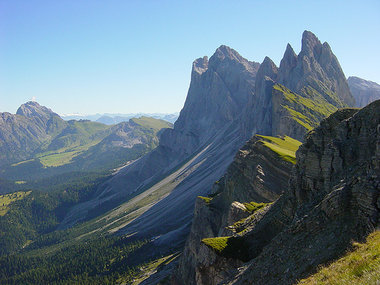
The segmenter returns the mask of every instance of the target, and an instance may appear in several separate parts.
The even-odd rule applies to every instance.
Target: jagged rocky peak
[[[34,101],[30,101],[21,105],[18,109],[16,113],[18,115],[20,115],[26,117],[32,117],[36,116],[40,117],[44,117],[52,115],[58,115],[55,113],[50,109],[44,106],[42,106],[38,103]]]
[[[278,82],[295,92],[306,97],[315,97],[316,93],[320,94],[327,101],[337,107],[354,106],[355,101],[349,90],[344,73],[336,57],[333,53],[328,43],[321,43],[317,37],[310,31],[304,31],[302,38],[302,46],[301,51],[297,57],[289,44],[280,65],[279,71]]]
[[[193,63],[192,71],[200,75],[205,72],[208,68],[208,58],[209,57],[205,56],[204,57],[196,59]]]
[[[231,48],[225,45],[221,45],[215,52],[213,56],[211,57],[209,62],[209,66],[216,70],[227,65],[230,68],[234,66],[238,66],[242,69],[247,69],[248,72],[256,73],[260,65],[259,63],[255,62],[251,62],[241,56],[238,52]]]
[[[215,59],[223,60],[226,58],[227,58],[231,60],[235,60],[240,62],[244,61],[248,61],[242,57],[238,52],[231,48],[225,45],[221,45],[215,52],[213,56],[213,59],[217,60]]]
[[[280,69],[285,70],[293,69],[297,64],[297,56],[292,47],[289,43],[288,43],[283,57],[280,63]]]
[[[313,57],[318,58],[321,53],[322,47],[322,45],[318,38],[311,32],[305,30],[302,36],[302,40],[301,55],[306,55],[310,57]]]
[[[222,44],[207,61],[207,57],[200,58],[194,61],[193,66],[192,78],[185,104],[175,125],[173,131],[166,131],[167,134],[171,133],[170,140],[174,139],[173,134],[177,131],[182,134],[190,134],[200,142],[204,141],[209,137],[216,133],[218,129],[233,121],[240,115],[242,110],[254,92],[256,74],[260,64],[255,62],[251,62],[244,58],[234,50]],[[164,135],[162,142],[165,146],[169,143]]]
[[[268,77],[273,80],[275,80],[277,79],[278,69],[274,62],[268,57],[265,57],[265,58],[262,64],[261,64],[256,76],[256,83],[258,83],[266,77]]]

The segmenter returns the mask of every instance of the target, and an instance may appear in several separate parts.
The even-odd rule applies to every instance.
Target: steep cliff
[[[345,76],[336,57],[333,53],[328,43],[326,42],[322,44],[316,36],[311,31],[305,31],[302,36],[302,44],[300,53],[296,56],[290,45],[288,45],[278,71],[278,77],[277,81],[298,94],[308,97],[312,96],[312,93],[316,92],[320,94],[331,104],[337,107],[351,106],[355,106],[355,101],[348,87]],[[311,88],[313,92],[309,89]]]
[[[82,219],[102,204],[109,203],[111,208],[116,205],[122,200],[129,200],[147,191],[154,191],[158,195],[154,203],[150,203],[148,210],[129,224],[119,229],[119,233],[127,234],[136,233],[140,236],[160,236],[156,243],[163,241],[167,244],[172,245],[172,241],[183,242],[185,236],[188,232],[195,200],[198,195],[206,195],[214,182],[221,177],[232,160],[235,153],[248,137],[244,136],[240,130],[241,111],[245,108],[248,98],[253,95],[256,75],[259,64],[245,59],[232,49],[221,45],[210,59],[206,57],[200,58],[194,61],[191,74],[191,81],[185,105],[173,129],[167,129],[161,134],[159,146],[152,152],[130,165],[122,169],[104,184],[100,186],[98,191],[93,200],[77,206],[67,215],[63,226],[67,227]],[[163,195],[158,193],[162,187],[153,186],[170,184]]]
[[[198,205],[194,221],[198,222],[193,228],[174,280],[178,282],[184,275],[190,284],[292,284],[297,280],[315,271],[320,264],[324,264],[340,256],[349,248],[352,240],[362,241],[372,231],[379,226],[380,164],[380,101],[376,101],[361,110],[353,109],[342,109],[322,121],[319,127],[309,133],[304,144],[297,150],[297,163],[285,192],[274,204],[261,208],[250,216],[231,226],[239,231],[226,232],[222,224],[214,221],[220,221],[222,216],[228,216],[228,211],[224,210],[214,211],[212,207],[214,199],[209,202],[209,212]],[[246,197],[251,197],[256,188],[245,187]],[[251,181],[257,179],[255,175],[251,175]]]
[[[220,256],[202,242],[203,238],[231,236],[244,231],[247,223],[251,223],[268,210],[270,202],[274,201],[286,190],[295,158],[295,152],[301,143],[288,137],[282,139],[273,137],[254,136],[244,147],[240,149],[225,175],[215,184],[211,196],[206,198],[199,197],[196,203],[191,231],[189,236],[178,268],[175,275],[175,284],[217,284],[229,275],[229,270],[233,270],[238,266],[242,265],[242,261],[230,256]],[[251,205],[261,205],[260,210],[252,214],[249,210]]]
[[[319,124],[320,120],[324,118],[341,107],[348,106],[354,106],[354,100],[349,89],[343,72],[336,57],[327,43],[322,44],[316,36],[308,31],[304,31],[302,38],[302,47],[298,57],[288,43],[279,69],[270,58],[266,57],[257,72],[254,95],[249,98],[243,121],[243,130],[251,136],[257,133],[270,136],[287,135],[302,141],[305,134]]]

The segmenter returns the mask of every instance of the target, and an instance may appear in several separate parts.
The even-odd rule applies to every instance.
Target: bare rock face
[[[337,107],[351,106],[355,106],[355,101],[351,94],[344,74],[337,59],[333,53],[330,47],[326,42],[322,44],[314,34],[308,31],[304,31],[302,38],[302,46],[301,51],[296,58],[293,50],[289,44],[287,47],[279,69],[278,82],[297,93],[309,97],[312,95],[304,87],[309,85],[319,93],[322,94],[327,101]]]
[[[184,171],[189,173],[183,182],[178,185],[167,197],[152,207],[146,213],[118,232],[125,235],[133,231],[144,237],[161,236],[157,243],[164,239],[184,243],[185,236],[188,232],[196,197],[208,193],[214,182],[221,177],[233,159],[236,152],[244,143],[248,137],[241,132],[240,125],[242,111],[245,107],[249,97],[253,96],[256,74],[259,67],[258,63],[248,61],[242,57],[234,50],[225,46],[220,46],[209,60],[206,56],[194,61],[192,69],[190,86],[185,104],[173,129],[167,129],[161,133],[159,146],[153,151],[120,171],[108,181],[99,187],[96,197],[92,200],[77,206],[67,216],[64,222],[66,228],[86,216],[87,212],[104,203],[117,202],[159,181],[195,157],[197,159]]]
[[[321,126],[309,133],[306,140],[297,153],[297,163],[287,190],[262,216],[246,224],[246,231],[241,239],[241,243],[249,254],[248,261],[234,273],[232,268],[227,269],[230,275],[219,284],[249,284],[254,280],[254,284],[291,284],[313,272],[319,265],[327,263],[338,257],[347,250],[353,240],[361,241],[380,224],[378,202],[380,198],[380,169],[379,165],[380,151],[380,101],[376,101],[359,111],[355,109],[342,109],[321,122]]]
[[[256,74],[259,67],[259,63],[250,62],[242,57],[234,50],[226,46],[220,46],[208,62],[206,57],[198,59],[193,63],[192,77],[187,99],[173,130],[168,130],[163,135],[161,141],[161,145],[182,153],[190,154],[198,147],[202,145],[228,123],[238,118],[248,99],[253,94],[254,90]]]
[[[356,101],[356,106],[359,107],[363,107],[376,100],[380,99],[380,85],[374,82],[365,80],[357,77],[351,77],[347,78],[347,82],[351,92],[354,97]]]
[[[241,260],[219,255],[200,241],[204,238],[233,235],[228,227],[250,215],[241,202],[270,202],[275,201],[286,188],[291,174],[292,164],[286,161],[279,161],[277,156],[269,149],[263,145],[258,137],[253,137],[244,147],[240,149],[226,173],[213,187],[213,198],[208,202],[201,198],[197,199],[191,231],[177,269],[173,278],[173,284],[218,284],[231,275],[236,274],[236,269],[243,264]],[[254,223],[267,209],[251,218],[247,223]]]
[[[265,58],[258,71],[256,77],[255,91],[253,96],[250,97],[245,112],[243,123],[243,129],[247,132],[249,137],[257,133],[268,135],[272,135],[272,115],[273,111],[272,100],[272,88],[277,77],[278,69],[274,63],[269,57],[265,57]]]
[[[380,180],[379,162],[380,124],[380,101],[376,101],[360,111],[353,109],[342,109],[321,122],[321,126],[309,134],[305,143],[297,153],[297,164],[289,186],[289,192],[285,193],[257,225],[255,229],[245,237],[249,240],[252,260],[243,267],[240,274],[230,279],[229,284],[244,284],[249,280],[257,280],[256,284],[292,284],[298,279],[306,276],[314,270],[318,265],[326,263],[338,257],[349,247],[352,240],[362,241],[372,230],[379,226],[379,209],[376,204],[379,198]],[[280,212],[287,208],[290,219],[283,221],[284,226],[280,233],[273,235],[267,243],[261,246],[257,243],[257,239],[260,223],[270,222],[275,214]],[[281,206],[287,201],[291,202],[288,207]],[[269,230],[263,228],[262,232]]]
[[[291,82],[289,82],[290,79],[287,73],[296,68],[297,64],[297,56],[294,51],[290,44],[287,44],[287,46],[283,57],[280,63],[280,68],[281,72],[279,75],[279,79],[278,77],[279,82],[282,82],[285,86],[289,86],[290,83],[291,85]]]
[[[322,44],[315,35],[305,30],[302,39],[302,50],[297,57],[291,46],[288,44],[278,69],[270,58],[266,57],[257,72],[254,95],[249,98],[243,121],[243,130],[251,136],[257,133],[271,136],[280,135],[287,135],[302,141],[306,133],[318,125],[321,120],[341,107],[354,105],[354,100],[349,89],[343,72],[336,57],[327,43]]]

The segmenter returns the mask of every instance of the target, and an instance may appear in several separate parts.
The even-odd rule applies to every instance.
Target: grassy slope
[[[281,107],[285,108],[289,113],[290,117],[309,131],[319,125],[319,122],[324,118],[328,116],[337,110],[337,107],[327,102],[325,98],[314,89],[310,87],[304,88],[304,93],[308,95],[308,99],[293,92],[287,88],[279,84],[275,84],[273,87],[274,90],[278,92],[284,96],[284,102]]]
[[[64,165],[70,163],[72,159],[87,150],[92,146],[100,142],[108,133],[107,130],[111,127],[100,123],[88,121],[69,121],[69,126],[51,142],[43,147],[41,152],[36,155],[36,156],[45,167],[55,167]]]
[[[139,268],[140,270],[137,274],[133,276],[132,285],[137,285],[141,283],[147,279],[152,275],[159,271],[164,267],[175,261],[179,256],[178,252],[177,254],[171,254],[167,256],[152,261]],[[123,280],[125,279],[121,278],[117,281],[123,284],[123,282],[128,282],[128,280]]]
[[[143,117],[137,118],[132,118],[131,121],[145,128],[155,130],[153,131],[157,132],[163,128],[171,128],[173,125],[170,123],[166,121],[149,117],[141,116]]]
[[[278,154],[281,159],[288,161],[294,164],[296,163],[296,161],[295,154],[299,147],[302,143],[290,137],[286,136],[282,138],[267,136],[258,135],[261,139],[262,144],[267,147],[277,154]]]
[[[315,274],[305,279],[301,280],[298,284],[311,284],[315,285],[320,284],[340,284],[344,285],[355,284],[379,284],[380,276],[380,231],[377,231],[368,236],[366,243],[361,244],[357,243],[353,243],[354,249],[341,258],[327,266],[322,268]]]
[[[89,121],[69,121],[69,127],[67,128],[51,142],[44,147],[42,152],[38,153],[36,156],[45,167],[55,167],[65,165],[71,162],[76,157],[88,150],[89,148],[98,144],[109,133],[108,131],[112,126],[105,125],[100,123]],[[131,121],[139,125],[144,129],[151,130],[155,134],[163,128],[169,128],[173,125],[165,121],[148,117],[132,118]]]

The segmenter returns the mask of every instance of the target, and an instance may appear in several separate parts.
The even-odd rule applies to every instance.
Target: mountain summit
[[[336,57],[332,52],[331,48],[326,42],[322,44],[316,36],[312,32],[304,31],[302,38],[302,47],[300,52],[296,58],[290,45],[287,46],[284,56],[279,69],[279,83],[283,84],[284,86],[301,95],[312,96],[312,90],[303,88],[309,86],[322,95],[330,103],[338,107],[351,106],[355,106],[355,100],[351,94],[344,74]]]
[[[46,107],[41,105],[35,101],[30,101],[21,105],[18,109],[16,113],[18,115],[24,116],[27,117],[36,117],[34,116],[42,117],[46,117],[52,115],[58,115]]]

